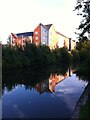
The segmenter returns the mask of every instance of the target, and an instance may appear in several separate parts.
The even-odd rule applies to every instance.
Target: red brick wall
[[[27,35],[26,40],[27,43],[28,41],[29,43],[30,39]]]
[[[15,45],[22,46],[23,44],[24,37],[23,36],[19,37],[17,36],[16,38],[15,36],[11,34],[12,38],[12,43],[10,44]],[[28,36],[26,37],[25,38],[26,42],[27,42],[31,41],[32,43],[32,38],[28,38],[30,37]]]
[[[23,44],[23,39],[24,38],[20,37],[15,41],[17,41],[17,45],[22,46]]]
[[[58,82],[59,79],[57,74],[54,75],[53,73],[52,78],[52,92],[54,92],[55,87]]]
[[[16,44],[16,39],[13,35],[12,38],[12,45]]]
[[[41,32],[40,23],[34,31],[33,43],[35,43],[36,45],[36,43],[40,44],[41,40]],[[38,37],[38,40],[36,40],[36,37]],[[34,33],[37,32],[38,32],[38,34]]]
[[[12,43],[10,44],[15,45],[19,45],[19,46],[23,45],[23,38],[22,37],[18,38],[15,38],[12,34]]]

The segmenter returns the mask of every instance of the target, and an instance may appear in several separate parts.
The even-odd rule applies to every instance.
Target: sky
[[[76,12],[73,11],[76,4],[76,0],[0,0],[0,41],[1,39],[3,43],[6,43],[6,41],[11,32],[14,33],[29,32],[34,31],[34,30],[38,25],[40,23],[45,24],[43,25],[50,24],[54,24],[55,30],[63,34],[68,37],[73,38],[71,39],[76,39],[76,36],[74,32],[76,32],[76,28],[77,28],[80,22],[80,20],[79,16],[77,16]]]

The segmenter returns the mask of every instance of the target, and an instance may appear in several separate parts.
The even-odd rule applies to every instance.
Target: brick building
[[[64,35],[56,31],[54,25],[52,24],[43,25],[41,22],[34,30],[34,32],[30,32],[18,33],[17,34],[11,33],[10,37],[9,38],[9,43],[14,46],[15,45],[21,46],[25,45],[26,42],[33,43],[37,45],[46,45],[50,47],[50,49],[54,49],[58,47],[59,48],[64,47],[64,46],[69,50],[71,50],[75,48],[76,47],[76,43],[74,39],[74,42],[71,38],[67,37]]]

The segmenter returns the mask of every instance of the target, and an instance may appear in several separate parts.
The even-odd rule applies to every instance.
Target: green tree
[[[79,37],[79,40],[82,40],[82,38],[85,33],[90,31],[90,0],[78,0],[76,5],[75,10],[78,10],[77,16],[78,15],[82,16],[82,21],[81,21],[79,26],[78,29],[79,30],[82,32],[78,33]]]
[[[76,49],[71,51],[72,57],[72,62],[79,62],[80,57],[79,54],[78,50]]]

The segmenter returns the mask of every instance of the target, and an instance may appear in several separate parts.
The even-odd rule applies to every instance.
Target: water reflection
[[[54,92],[55,88],[55,87],[58,83],[62,81],[69,76],[71,76],[73,71],[73,69],[72,71],[70,67],[67,72],[63,75],[62,75],[55,73],[51,73],[49,79],[44,81],[42,81],[36,84],[35,88],[36,88],[39,93],[48,92]]]
[[[90,73],[89,75],[85,74],[87,75],[81,73],[75,72],[77,76],[79,79],[80,80],[81,80],[89,82],[90,80]]]
[[[76,78],[76,74],[73,74],[74,70],[70,68],[63,66],[63,67],[56,69],[49,69],[45,68],[40,70],[40,68],[30,69],[25,70],[11,71],[3,72],[3,93],[2,98],[3,104],[3,118],[35,118],[33,117],[44,118],[68,118],[71,116],[76,104],[84,89],[87,84],[86,82],[82,81],[79,80],[77,76]],[[12,111],[12,116],[11,114]]]
[[[11,91],[11,90],[16,88],[17,85],[21,85],[20,86],[24,85],[26,89],[31,89],[29,90],[35,89],[40,93],[42,93],[46,91],[47,92],[54,92],[55,86],[60,82],[69,76],[71,76],[73,72],[73,69],[72,71],[70,67],[68,70],[66,69],[63,70],[59,69],[57,71],[49,70],[48,71],[44,69],[44,71],[38,70],[38,72],[36,68],[34,71],[30,71],[30,70],[29,68],[25,74],[25,71],[10,71],[12,72],[8,74],[8,72],[4,72],[3,81],[3,92],[4,94],[4,90],[5,92],[7,88],[7,91]]]

